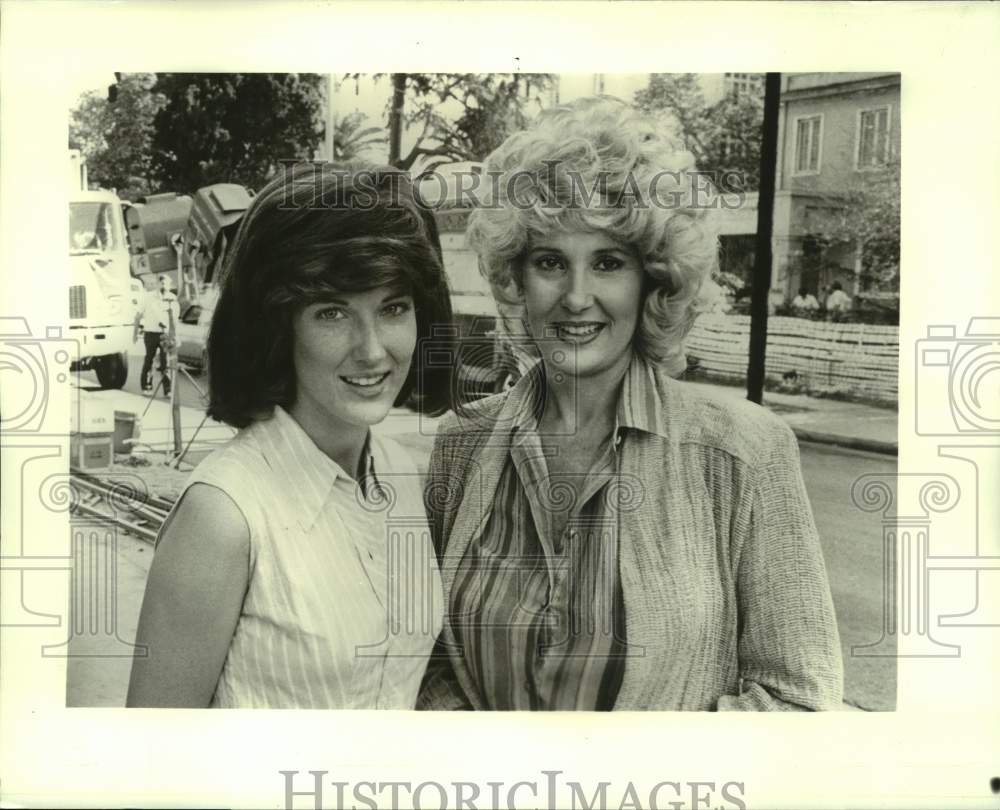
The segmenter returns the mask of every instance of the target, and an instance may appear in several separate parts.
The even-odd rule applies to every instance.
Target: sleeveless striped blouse
[[[211,706],[217,707],[272,708],[412,709],[441,622],[443,601],[439,575],[424,511],[421,481],[411,457],[394,441],[371,434],[369,467],[364,489],[318,448],[287,412],[276,406],[273,418],[255,422],[199,464],[186,484],[205,483],[226,492],[244,515],[250,532],[249,587]]]

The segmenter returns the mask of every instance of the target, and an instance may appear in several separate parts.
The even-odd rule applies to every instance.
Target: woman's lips
[[[374,395],[380,393],[386,381],[390,376],[391,372],[387,371],[379,374],[353,375],[341,375],[340,379],[353,390],[357,393],[363,395]]]
[[[561,340],[579,345],[587,343],[596,338],[605,328],[606,324],[601,322],[558,322],[553,324],[557,338]]]

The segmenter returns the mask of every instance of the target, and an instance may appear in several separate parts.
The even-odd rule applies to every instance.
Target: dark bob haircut
[[[384,285],[400,285],[414,297],[417,343],[409,374],[395,405],[409,402],[421,412],[437,415],[451,407],[451,367],[422,363],[429,337],[440,343],[438,327],[452,324],[450,299],[434,215],[421,204],[406,174],[390,167],[313,162],[288,165],[255,198],[244,217],[224,265],[218,299],[208,339],[208,363],[210,370],[210,416],[238,428],[271,416],[275,405],[290,406],[296,399],[296,382],[292,357],[294,315],[304,307],[345,293],[362,292]]]

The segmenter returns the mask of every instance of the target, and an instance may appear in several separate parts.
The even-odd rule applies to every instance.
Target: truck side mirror
[[[124,205],[123,210],[124,218],[126,226],[126,233],[130,254],[136,256],[146,254],[146,247],[141,217],[139,210],[136,206],[130,205]]]

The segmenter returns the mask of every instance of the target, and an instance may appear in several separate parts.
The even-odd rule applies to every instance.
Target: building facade
[[[782,75],[773,240],[771,299],[776,306],[791,300],[802,286],[814,295],[838,280],[849,295],[862,292],[863,253],[854,242],[829,239],[850,195],[864,180],[864,174],[900,160],[900,74],[891,73],[806,73]],[[720,212],[723,268],[742,275],[752,263],[752,241],[756,226],[757,194],[748,194],[740,210]]]

